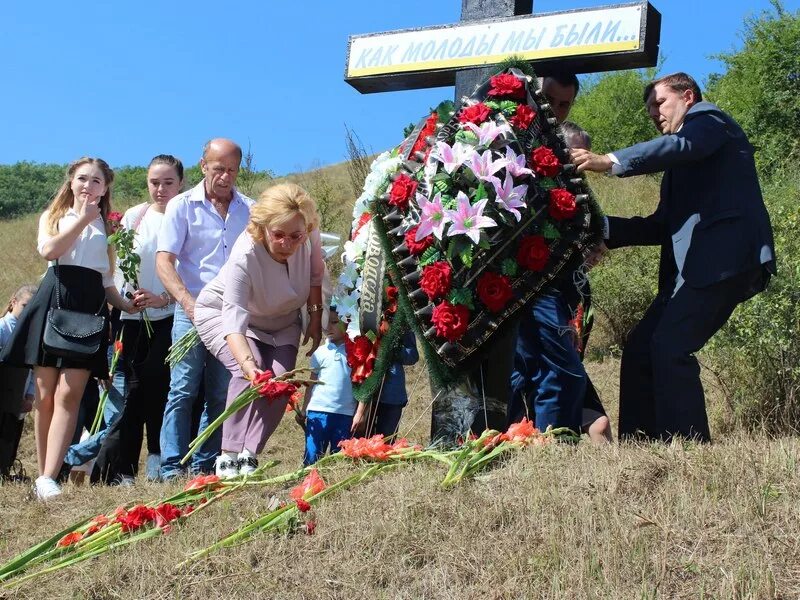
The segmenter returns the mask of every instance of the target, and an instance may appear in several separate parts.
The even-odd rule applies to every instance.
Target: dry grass
[[[474,481],[445,492],[437,487],[444,470],[434,465],[419,465],[392,472],[333,498],[315,509],[318,526],[316,535],[263,535],[252,543],[214,554],[207,560],[177,572],[174,566],[191,551],[204,547],[266,509],[269,495],[282,490],[242,493],[168,535],[83,564],[24,586],[7,597],[154,598],[659,598],[794,598],[800,595],[800,485],[797,477],[800,443],[795,439],[749,438],[736,433],[705,447],[672,445],[538,448],[525,451]],[[45,506],[28,500],[27,488],[11,485],[1,487],[0,561],[83,516],[108,510],[123,502],[161,498],[174,490],[171,485],[142,483],[131,489],[67,486],[63,499]],[[290,419],[285,419],[270,443],[266,455],[284,461],[277,469],[286,472],[300,463],[302,434]],[[428,390],[419,384],[401,426],[415,440],[425,440],[429,421]],[[614,416],[618,362],[611,360],[590,365],[591,375]],[[34,467],[32,441],[27,432],[23,450],[26,468]],[[725,408],[712,399],[712,416]]]

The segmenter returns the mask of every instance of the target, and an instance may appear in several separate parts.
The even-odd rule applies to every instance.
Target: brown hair
[[[166,154],[161,154],[154,157],[150,162],[148,166],[148,169],[153,166],[159,164],[163,164],[174,168],[178,176],[179,180],[183,181],[184,177],[184,167],[181,160],[172,155]]]
[[[319,226],[319,217],[315,202],[303,188],[293,183],[282,183],[268,188],[262,193],[257,201],[250,209],[250,219],[247,227],[247,231],[255,241],[264,243],[264,229],[273,224],[280,224],[286,222],[298,214],[303,216],[306,226],[306,232],[309,233]]]
[[[672,73],[655,80],[651,81],[645,88],[642,100],[646,103],[655,86],[659,84],[665,84],[674,91],[681,92],[690,89],[694,92],[695,102],[702,102],[702,94],[698,84],[691,76],[683,72]]]
[[[33,296],[38,289],[36,285],[31,284],[27,284],[22,286],[13,293],[9,300],[8,305],[4,314],[8,314],[12,310],[14,302],[19,300],[27,296]]]

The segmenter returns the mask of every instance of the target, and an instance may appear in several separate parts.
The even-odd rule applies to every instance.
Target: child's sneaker
[[[239,475],[251,475],[258,469],[258,461],[255,455],[245,448],[238,456],[238,471]]]
[[[148,481],[158,481],[160,478],[160,472],[161,458],[160,454],[148,454],[145,467],[145,476]]]
[[[239,475],[239,464],[237,455],[234,453],[222,453],[216,460],[215,467],[216,475],[222,479],[235,477]]]
[[[35,480],[34,487],[34,493],[37,499],[41,501],[46,501],[62,494],[61,488],[51,477],[41,476]]]

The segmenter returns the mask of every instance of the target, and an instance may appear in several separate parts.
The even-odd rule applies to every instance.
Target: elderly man
[[[227,259],[236,239],[245,229],[253,201],[236,190],[235,185],[242,156],[242,149],[230,139],[213,139],[206,144],[200,164],[204,178],[197,186],[171,200],[168,204],[159,237],[156,264],[158,274],[168,292],[177,302],[172,333],[173,344],[193,327],[195,300],[202,287],[213,279]],[[179,461],[187,452],[191,434],[192,408],[204,377],[204,406],[200,424],[200,432],[224,411],[230,373],[202,344],[197,344],[172,371],[169,391],[160,438],[162,479],[171,479],[184,473]],[[221,433],[221,428],[193,455],[192,472],[210,472],[220,451]]]
[[[619,433],[622,438],[642,434],[648,438],[666,440],[676,435],[706,441],[710,438],[699,366],[694,355],[727,320],[736,306],[764,289],[776,265],[770,220],[763,202],[750,143],[737,123],[713,104],[704,101],[696,81],[684,73],[677,73],[655,80],[645,88],[644,99],[649,115],[663,136],[603,156],[584,150],[572,150],[572,159],[579,171],[611,172],[622,177],[664,171],[659,204],[652,216],[627,218],[608,217],[605,244],[610,248],[634,245],[661,245],[659,294],[629,336],[622,354]]]

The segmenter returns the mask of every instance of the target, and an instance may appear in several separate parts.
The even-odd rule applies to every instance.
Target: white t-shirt
[[[128,229],[134,228],[139,220],[134,239],[134,251],[140,256],[141,260],[139,267],[138,281],[140,288],[146,289],[159,296],[165,289],[156,272],[155,263],[159,231],[165,215],[150,208],[142,215],[148,203],[143,203],[128,209],[123,216],[122,225]],[[147,308],[147,315],[150,320],[160,320],[173,315],[174,311],[174,304],[170,304],[163,308]],[[121,270],[117,267],[114,277],[117,289],[121,289],[124,296],[126,292],[134,293],[133,287],[129,284],[124,284],[124,277]],[[123,312],[120,318],[126,320],[136,320],[140,319],[140,314],[128,314]]]
[[[69,265],[85,267],[96,271],[101,274],[104,288],[114,287],[108,256],[106,231],[102,216],[98,216],[95,220],[90,223],[83,229],[74,243],[58,260],[59,265]],[[47,233],[47,220],[49,212],[47,209],[41,216],[39,221],[37,249],[41,255],[44,244],[55,236]],[[79,214],[71,207],[58,222],[58,230],[62,231],[67,227],[79,220]],[[55,265],[55,261],[49,261],[50,266]]]

